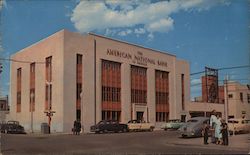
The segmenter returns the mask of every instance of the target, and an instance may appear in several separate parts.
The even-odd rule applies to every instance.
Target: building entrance
[[[145,112],[136,112],[136,113],[137,118],[136,116],[137,120],[143,120],[143,113]]]

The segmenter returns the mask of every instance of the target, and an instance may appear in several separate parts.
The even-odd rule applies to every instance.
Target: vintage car
[[[229,119],[228,122],[228,129],[230,134],[248,133],[250,132],[250,120],[242,119]]]
[[[182,137],[201,137],[202,135],[203,122],[204,123],[210,124],[209,123],[210,119],[207,117],[194,117],[190,119],[185,123],[177,130],[179,130]]]
[[[162,124],[161,129],[167,130],[170,129],[176,130],[180,128],[184,123],[183,121],[182,123],[180,119],[172,119],[166,122],[167,123]]]
[[[9,121],[6,123],[4,123],[0,125],[1,131],[1,133],[5,133],[18,134],[26,134],[25,130],[24,132],[24,127],[20,125],[18,121]]]
[[[139,120],[131,120],[127,123],[129,131],[153,131],[155,127],[154,126],[152,123],[146,123],[145,121]]]
[[[103,120],[101,121],[97,124],[90,127],[90,131],[92,132],[99,133],[116,132],[128,132],[128,126],[126,124],[122,124],[117,121],[113,120]]]

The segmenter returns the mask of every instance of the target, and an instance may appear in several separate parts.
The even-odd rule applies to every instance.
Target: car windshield
[[[193,120],[189,120],[186,122],[198,122],[198,120],[197,120],[191,119]]]
[[[101,121],[97,124],[105,124],[105,122],[104,121]]]

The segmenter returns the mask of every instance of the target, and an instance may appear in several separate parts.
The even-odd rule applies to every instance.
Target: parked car
[[[26,134],[26,133],[23,126],[20,125],[18,121],[9,121],[6,123],[4,123],[0,125],[1,131],[1,133],[5,133],[16,134]]]
[[[211,120],[207,117],[194,117],[192,118],[182,125],[178,130],[179,130],[182,137],[200,137],[202,136],[202,132],[203,124],[204,122],[209,124],[209,120]]]
[[[128,126],[126,124],[122,124],[117,121],[111,120],[103,120],[98,123],[98,124],[91,126],[91,129],[90,127],[91,132],[100,133],[115,132],[128,132]]]
[[[161,129],[167,130],[170,129],[176,130],[180,128],[184,123],[183,121],[182,123],[180,119],[172,119],[166,122],[167,123],[162,124]]]
[[[249,133],[250,131],[250,120],[242,119],[229,119],[228,122],[228,129],[230,134],[236,133],[234,134],[243,133]]]
[[[131,120],[127,123],[129,131],[153,131],[155,127],[154,126],[152,123],[148,123],[144,121],[140,120]]]

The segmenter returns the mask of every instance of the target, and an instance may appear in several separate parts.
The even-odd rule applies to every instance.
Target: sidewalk
[[[222,145],[218,145],[210,143],[210,137],[208,141],[209,143],[208,145],[204,145],[203,142],[203,137],[199,138],[180,138],[175,141],[169,142],[168,143],[168,144],[181,145],[186,145],[187,147],[191,145],[195,147],[199,147],[215,149],[225,150],[236,150],[245,151],[250,153],[250,134],[241,134],[239,135],[229,136],[229,145],[227,146]]]

